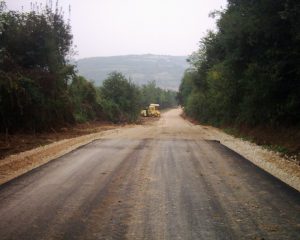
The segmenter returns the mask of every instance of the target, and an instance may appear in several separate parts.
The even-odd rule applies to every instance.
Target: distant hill
[[[154,55],[149,54],[145,55],[129,55],[123,56],[101,57],[86,58],[77,60],[77,65],[79,74],[96,83],[96,85],[101,85],[106,78],[109,72],[116,71],[122,72],[126,77],[130,77],[132,81],[140,85],[145,84],[149,81],[155,80],[157,85],[162,88],[167,89],[178,90],[184,71],[188,66],[187,61],[186,63],[187,56],[176,56]]]

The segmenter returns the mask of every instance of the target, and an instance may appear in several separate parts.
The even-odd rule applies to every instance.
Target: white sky
[[[226,0],[60,0],[58,5],[62,6],[68,17],[68,6],[71,5],[71,18],[72,32],[74,36],[74,42],[78,54],[75,58],[80,58],[96,56],[107,56],[133,54],[143,54],[147,53],[167,55],[188,55],[197,49],[200,38],[206,34],[207,30],[215,28],[215,20],[207,16],[212,10],[220,10],[221,6],[225,9],[227,2]],[[45,3],[45,0],[5,0],[9,10],[20,10],[23,5],[25,10],[30,8],[30,2],[40,2]]]

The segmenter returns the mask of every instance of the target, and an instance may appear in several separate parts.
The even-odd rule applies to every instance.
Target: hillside
[[[102,81],[107,78],[107,74],[113,71],[118,71],[123,73],[126,77],[130,77],[134,82],[140,85],[148,82],[149,81],[155,80],[159,87],[167,89],[178,90],[179,85],[184,72],[188,65],[186,61],[187,57],[185,56],[174,56],[152,55],[148,54],[146,55],[129,55],[123,56],[101,57],[86,58],[77,60],[77,65],[79,74],[96,83],[96,85],[101,85]]]

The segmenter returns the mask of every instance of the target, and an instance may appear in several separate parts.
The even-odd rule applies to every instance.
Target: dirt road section
[[[208,126],[194,125],[183,120],[178,117],[182,110],[178,109],[164,115],[158,123],[156,119],[144,121],[143,125],[150,127],[150,134],[156,133],[158,128],[164,125],[172,132],[179,127],[185,131],[185,137],[192,138],[204,138],[208,140],[215,140],[219,141],[224,145],[245,157],[253,163],[292,187],[300,191],[300,167],[297,163],[284,159],[278,154],[272,151],[268,150],[253,143],[231,136],[216,128]],[[129,125],[118,127],[110,125],[93,125],[89,127],[82,127],[82,129],[75,129],[68,133],[67,139],[60,140],[47,145],[41,146],[18,154],[14,154],[5,158],[0,160],[0,185],[35,168],[40,166],[77,148],[109,134],[122,131],[126,136],[127,132],[123,129],[134,127],[133,133],[142,126]],[[170,117],[165,117],[172,115],[177,116],[177,118],[170,120]],[[67,134],[62,134],[62,136],[58,135],[60,138]],[[71,138],[72,135],[79,136]],[[84,134],[85,131],[90,134]],[[144,137],[141,133],[140,137]],[[187,126],[189,127],[184,130]]]
[[[258,168],[249,161],[213,139],[213,129],[193,125],[180,118],[180,110],[176,109],[167,112],[157,123],[151,126],[139,126],[107,132],[96,140],[0,186],[0,239],[173,239],[300,239],[300,193]]]

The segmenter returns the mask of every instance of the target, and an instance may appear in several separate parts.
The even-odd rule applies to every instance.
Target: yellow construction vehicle
[[[141,111],[141,116],[148,117],[160,117],[159,104],[155,104],[151,103],[147,108]]]

